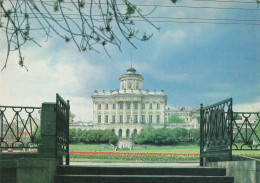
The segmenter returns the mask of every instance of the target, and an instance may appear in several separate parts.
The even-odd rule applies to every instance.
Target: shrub
[[[173,133],[173,130],[164,128],[154,129],[153,127],[149,126],[145,128],[134,138],[134,141],[139,144],[148,144],[165,145],[175,144],[179,141],[177,136]]]
[[[198,129],[192,129],[190,130],[189,131],[190,135],[192,140],[193,141],[198,144],[200,143],[200,130]]]
[[[80,137],[80,141],[86,143],[110,143],[115,145],[117,143],[118,139],[118,137],[110,130],[90,130],[86,131],[83,131],[81,136]]]

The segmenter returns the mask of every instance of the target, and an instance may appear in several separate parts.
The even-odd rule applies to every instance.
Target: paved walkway
[[[199,165],[199,163],[120,163],[98,162],[70,162],[70,165],[90,166],[103,166],[120,167],[198,167]]]

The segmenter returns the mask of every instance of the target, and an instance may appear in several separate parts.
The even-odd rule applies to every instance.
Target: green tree
[[[174,134],[173,130],[165,128],[161,128],[155,129],[151,126],[148,126],[142,130],[134,139],[135,142],[139,144],[147,144],[164,145],[175,144],[179,142],[179,141],[178,137]]]
[[[186,141],[187,136],[188,134],[188,130],[184,128],[175,128],[172,130],[172,134],[173,133],[177,136],[179,140]]]
[[[195,143],[199,144],[200,142],[200,129],[190,129],[189,132],[190,136]]]
[[[165,122],[167,123],[184,123],[184,120],[180,118],[177,114],[172,114],[174,115],[169,116],[168,121]]]
[[[110,130],[90,130],[86,131],[83,131],[81,137],[80,136],[80,141],[86,143],[108,143],[113,144],[115,145],[118,141],[118,137]]]
[[[78,134],[76,129],[70,129],[69,132],[69,139],[70,143],[74,143],[78,142],[79,139]]]

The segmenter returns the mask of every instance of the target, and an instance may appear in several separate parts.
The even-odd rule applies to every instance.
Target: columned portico
[[[142,90],[142,83],[144,79],[140,74],[137,74],[135,68],[130,68],[119,78],[120,82],[120,90],[117,90],[106,92],[105,91],[99,92],[96,89],[93,96],[92,94],[93,104],[93,115],[94,129],[109,129],[114,130],[116,135],[122,134],[123,138],[129,137],[136,132],[139,133],[141,129],[145,127],[148,124],[152,125],[156,128],[160,128],[164,126],[164,114],[165,106],[167,103],[167,94],[166,96],[163,90],[158,92],[156,91]]]

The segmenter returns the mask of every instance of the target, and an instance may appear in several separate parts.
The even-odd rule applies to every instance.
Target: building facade
[[[119,78],[120,82],[120,88],[114,91],[106,92],[105,91],[99,92],[96,90],[92,96],[93,102],[93,129],[110,129],[114,131],[116,135],[120,137],[127,138],[134,136],[140,132],[140,130],[149,124],[156,128],[160,128],[164,127],[165,113],[165,106],[167,103],[167,96],[164,92],[164,89],[158,92],[154,91],[142,90],[142,86],[144,78],[140,74],[136,73],[135,69],[131,67]]]
[[[178,117],[186,122],[188,122],[188,123],[192,121],[190,114],[190,112],[194,109],[183,108],[185,107],[179,108],[173,108],[167,107],[165,111],[165,121],[168,121],[168,119],[170,116],[175,114],[179,116]]]
[[[168,121],[168,118],[172,115],[178,115],[179,118],[183,120],[184,120],[185,123],[174,123],[166,124],[165,127],[168,128],[177,128],[177,127],[189,129],[199,128],[199,109],[191,109],[183,107],[181,108],[174,108],[166,107],[165,112],[165,121]]]

